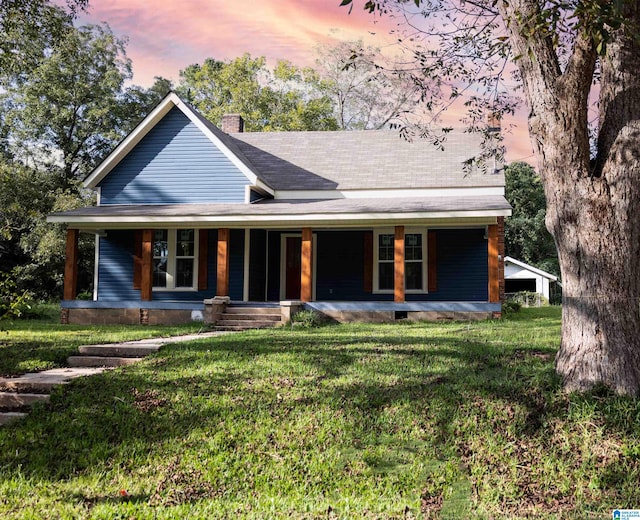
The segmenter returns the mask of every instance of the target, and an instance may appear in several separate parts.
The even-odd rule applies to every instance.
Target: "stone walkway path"
[[[54,387],[65,384],[74,379],[99,373],[120,366],[128,365],[139,361],[145,356],[157,351],[163,346],[168,344],[196,340],[225,334],[225,332],[215,331],[163,338],[156,338],[118,343],[89,345],[78,347],[79,354],[68,358],[69,367],[53,369],[35,373],[29,373],[15,377],[0,378],[0,425],[9,423],[26,416],[29,407],[36,402],[45,402],[49,400],[49,394]]]

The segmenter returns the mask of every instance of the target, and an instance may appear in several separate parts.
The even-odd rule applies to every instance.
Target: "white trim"
[[[191,291],[198,292],[199,256],[199,229],[195,228],[186,228],[171,228],[167,229],[167,243],[168,251],[167,258],[166,283],[166,287],[156,286],[152,286],[152,291],[161,292],[187,292]],[[177,232],[186,229],[194,229],[194,246],[193,269],[192,287],[175,287],[175,274],[177,255]],[[189,257],[179,257],[182,258],[191,258]],[[157,228],[163,230],[165,228]]]
[[[279,236],[281,241],[280,248],[280,301],[286,300],[286,238],[302,238],[302,233],[284,233]],[[316,297],[317,271],[317,233],[313,232],[312,235],[312,286],[312,300],[315,301]]]
[[[464,219],[494,219],[501,216],[507,217],[511,215],[511,209],[502,210],[448,211],[436,211],[389,213],[346,213],[263,215],[221,215],[171,216],[75,216],[53,215],[47,217],[47,222],[56,223],[71,223],[75,225],[86,224],[98,224],[102,227],[107,224],[119,227],[123,224],[151,224],[157,227],[179,224],[201,224],[220,223],[222,228],[231,225],[245,226],[249,224],[258,224],[289,225],[300,224],[300,227],[313,223],[331,223],[337,226],[372,223],[378,223],[384,225],[401,225],[405,223],[427,222],[433,219],[437,220]],[[495,224],[495,220],[484,222],[484,224]]]
[[[361,190],[356,189],[348,190],[276,190],[274,196],[275,200],[323,200],[346,199],[382,199],[416,197],[454,197],[477,196],[504,196],[504,186],[495,186],[493,187],[473,187],[439,188],[393,189]]]
[[[177,107],[245,176],[254,185],[258,186],[271,194],[275,193],[273,189],[258,179],[257,175],[214,134],[211,130],[194,112],[191,107],[184,103],[175,93],[170,92],[161,102],[109,155],[84,181],[84,188],[95,188],[100,181],[109,174],[112,170],[166,115],[173,107]]]
[[[541,270],[523,262],[515,259],[509,256],[505,256],[504,260],[505,264],[508,262],[512,263],[526,270],[548,279],[552,281],[557,281],[558,279],[556,276]]]
[[[422,280],[423,288],[419,290],[413,289],[410,290],[405,288],[405,294],[428,294],[428,252],[427,245],[428,229],[424,227],[410,227],[404,229],[404,235],[411,234],[420,234],[422,237]],[[373,245],[373,285],[372,294],[393,294],[395,289],[379,289],[379,271],[378,267],[379,261],[379,235],[395,235],[395,228],[379,228],[374,230]],[[406,276],[406,268],[405,270],[405,278]]]
[[[94,237],[95,241],[94,250],[94,264],[93,287],[93,294],[92,298],[94,302],[98,300],[99,267],[100,249],[100,234],[96,233]]]
[[[244,255],[243,278],[243,301],[245,302],[249,301],[249,291],[250,253],[250,229],[244,229]]]

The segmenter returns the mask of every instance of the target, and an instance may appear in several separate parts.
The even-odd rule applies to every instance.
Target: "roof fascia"
[[[168,226],[193,225],[197,227],[217,226],[221,227],[232,226],[246,227],[259,226],[299,226],[297,225],[340,227],[358,225],[396,225],[414,223],[424,223],[434,220],[442,222],[471,219],[481,219],[484,224],[495,223],[495,219],[500,216],[506,216],[507,210],[482,210],[462,211],[432,211],[389,213],[330,213],[265,215],[249,215],[229,214],[225,215],[137,216],[69,216],[62,214],[47,216],[47,222],[64,223],[75,226],[96,226],[131,227],[131,225],[142,224],[154,226]]]

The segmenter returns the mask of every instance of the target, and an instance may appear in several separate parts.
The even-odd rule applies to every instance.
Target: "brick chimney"
[[[237,114],[227,114],[223,115],[222,120],[222,131],[226,133],[239,133],[243,132],[244,128],[244,123],[243,119],[241,115],[236,113]]]

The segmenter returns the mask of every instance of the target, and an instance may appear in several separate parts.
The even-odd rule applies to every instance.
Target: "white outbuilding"
[[[505,282],[505,291],[507,294],[525,291],[538,293],[549,301],[550,295],[550,283],[558,283],[558,278],[551,274],[508,256],[504,258]]]

